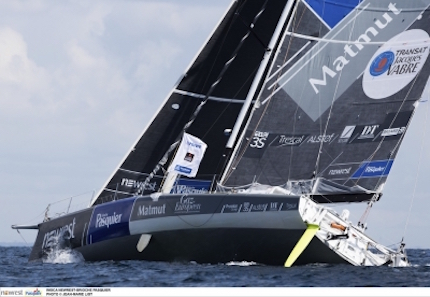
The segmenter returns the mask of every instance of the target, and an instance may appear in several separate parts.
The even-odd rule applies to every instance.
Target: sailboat
[[[380,199],[391,168],[430,75],[430,0],[251,0],[234,0],[210,36],[165,100],[154,117],[87,208],[57,217],[47,215],[42,223],[30,226],[14,225],[14,229],[38,229],[38,234],[28,260],[41,260],[54,249],[71,249],[81,254],[88,261],[110,260],[195,261],[199,263],[225,263],[231,261],[253,261],[261,264],[290,266],[312,263],[348,263],[359,266],[409,266],[403,242],[395,249],[386,247],[366,236],[366,222],[351,223],[347,209],[339,214],[331,208],[341,203],[366,203],[371,207]]]

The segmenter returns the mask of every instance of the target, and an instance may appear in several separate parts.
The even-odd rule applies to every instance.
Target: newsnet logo
[[[329,175],[343,175],[350,174],[352,167],[348,167],[350,168],[338,169],[333,169],[329,171]]]
[[[2,288],[1,292],[1,296],[22,296],[24,295],[24,291],[21,289],[19,290],[11,288]]]
[[[121,181],[121,186],[127,187],[129,188],[145,190],[156,191],[156,188],[157,184],[154,180],[154,182],[145,184],[145,182],[143,181],[138,181],[133,179],[123,178]]]

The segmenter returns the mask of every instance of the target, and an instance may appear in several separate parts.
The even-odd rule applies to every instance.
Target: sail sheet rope
[[[196,109],[188,122],[184,126],[182,132],[178,136],[177,140],[172,144],[152,171],[145,180],[142,186],[138,190],[136,194],[140,195],[151,180],[155,175],[167,162],[171,153],[174,151],[179,144],[181,140],[183,133],[185,133],[192,124],[198,115],[200,111],[207,102],[218,84],[222,80],[223,76],[230,66],[235,59],[241,48],[244,43],[251,34],[252,32],[254,37],[256,35],[253,30],[254,27],[259,18],[265,10],[269,0],[266,0],[263,4],[261,9],[256,15],[253,20],[248,26],[248,30],[239,43],[233,52],[230,59],[225,63],[223,68],[215,81],[211,86],[202,101]],[[234,19],[239,18],[240,14],[238,9],[235,14]],[[259,41],[261,39],[257,38]],[[244,24],[243,20],[241,20]]]
[[[417,171],[416,173],[414,187],[408,212],[404,230],[403,233],[403,239],[406,235],[407,230],[409,223],[411,214],[416,194],[417,187],[419,174],[421,170],[422,160],[424,148],[424,140],[426,139],[428,120],[429,106],[427,103],[426,109],[426,113],[424,127],[422,134],[421,141],[420,153],[419,158]],[[430,88],[429,90],[429,97],[430,95]]]
[[[418,167],[415,179],[414,190],[411,199],[410,207],[408,213],[402,238],[404,238],[406,234],[407,227],[409,223],[410,216],[415,196],[418,178],[418,175],[420,171],[421,161],[422,157],[422,153],[424,145],[423,143],[425,138],[424,137],[426,133],[427,128],[428,112],[428,105],[427,107],[426,114],[425,127],[422,138],[420,154]],[[370,209],[372,208],[373,204],[379,200],[380,196],[379,194],[378,197],[374,197],[365,210],[362,216],[359,221],[359,222],[363,227],[370,213]],[[417,78],[415,78],[408,91],[408,92],[402,102],[389,126],[390,127],[393,125],[396,119],[404,104],[407,100],[416,82]],[[373,160],[373,158],[381,146],[385,138],[384,136],[379,142],[378,146],[372,154],[367,160]],[[393,149],[389,157],[390,159],[401,143],[405,135],[404,133],[398,141],[396,145]],[[355,183],[357,186],[359,179],[360,181],[361,176],[360,176]],[[411,117],[407,125],[408,126],[410,125],[412,117]],[[379,184],[382,179],[381,175],[377,184]]]

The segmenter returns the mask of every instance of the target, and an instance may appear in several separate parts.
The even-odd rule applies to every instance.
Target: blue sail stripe
[[[361,0],[305,0],[314,11],[318,15],[332,28],[334,27],[360,3],[363,1]]]

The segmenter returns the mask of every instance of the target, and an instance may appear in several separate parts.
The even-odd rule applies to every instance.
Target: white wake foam
[[[52,251],[48,252],[46,258],[43,259],[43,263],[58,264],[63,264],[78,263],[83,262],[85,261],[83,255],[78,252],[74,250],[68,249],[53,249]]]
[[[231,266],[253,266],[258,264],[256,262],[252,262],[242,261],[240,262],[232,261],[227,263],[224,265]]]

